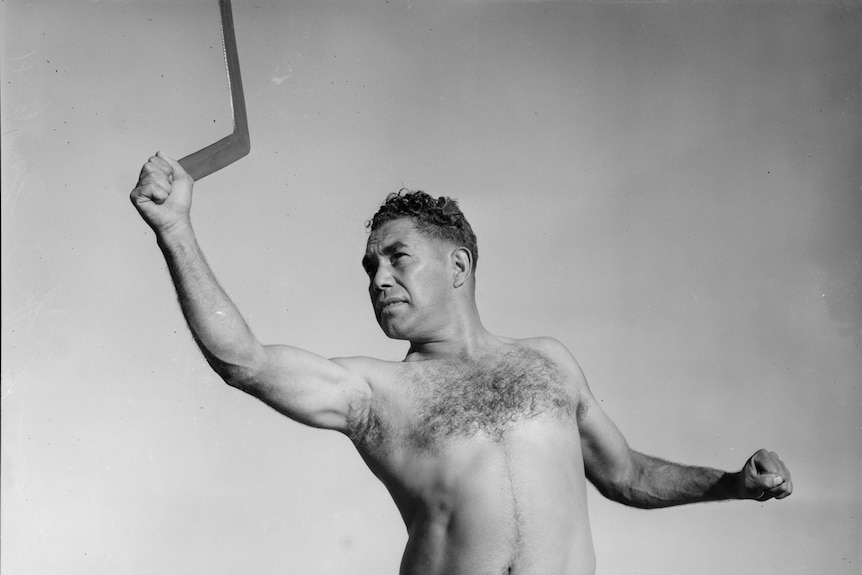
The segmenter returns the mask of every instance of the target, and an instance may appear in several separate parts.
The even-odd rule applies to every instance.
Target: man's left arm
[[[728,472],[706,467],[682,465],[647,455],[631,449],[621,432],[596,401],[575,359],[566,349],[562,362],[578,383],[580,393],[578,418],[583,458],[587,477],[605,497],[627,505],[643,508],[656,508],[700,502],[734,499],[752,499],[762,501],[774,498],[783,499],[792,493],[792,483],[789,470],[776,454],[762,449],[753,454],[738,472]]]
[[[789,472],[775,453],[761,449],[749,458],[741,471],[728,472],[706,467],[683,465],[640,453],[629,448],[622,472],[615,475],[615,481],[609,482],[604,474],[605,468],[589,464],[596,459],[593,453],[584,456],[588,476],[606,497],[624,504],[645,509],[666,507],[691,503],[737,499],[752,499],[763,501],[774,498],[782,499],[792,494],[792,484],[789,478]]]

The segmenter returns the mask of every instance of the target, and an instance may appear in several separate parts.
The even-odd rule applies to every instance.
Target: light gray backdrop
[[[554,335],[574,350],[603,406],[637,449],[678,461],[735,469],[761,445],[778,451],[792,468],[796,494],[782,504],[728,503],[646,512],[607,503],[591,488],[590,506],[600,574],[852,573],[859,570],[862,391],[862,200],[860,194],[860,4],[838,2],[566,3],[562,2],[238,1],[233,6],[252,135],[252,155],[197,184],[194,223],[213,268],[263,341],[296,344],[325,355],[404,356],[404,344],[387,341],[374,323],[359,262],[365,243],[364,223],[387,193],[406,186],[459,197],[480,238],[479,302],[487,327],[508,336]],[[187,333],[153,237],[127,200],[141,165],[156,149],[180,157],[226,134],[231,128],[215,1],[6,1],[2,3],[2,571],[12,574],[395,574],[406,535],[390,498],[339,434],[305,429],[221,383],[209,370]]]

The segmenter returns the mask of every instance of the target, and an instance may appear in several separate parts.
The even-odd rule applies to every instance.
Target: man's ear
[[[466,248],[461,247],[452,252],[451,256],[451,260],[453,264],[453,286],[457,288],[462,286],[472,276],[473,270],[473,257],[471,252]]]

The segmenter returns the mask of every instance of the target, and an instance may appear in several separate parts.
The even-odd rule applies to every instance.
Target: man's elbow
[[[590,472],[588,469],[587,476],[588,479],[599,492],[601,495],[610,500],[623,503],[623,493],[622,489],[623,483],[620,479],[618,473],[613,473],[609,470],[603,470],[600,472]]]
[[[636,453],[630,450],[628,455],[614,466],[607,468],[602,474],[593,474],[587,475],[590,481],[605,498],[624,505],[642,508],[646,507],[643,503],[636,488],[638,481],[639,470],[634,460]]]
[[[209,365],[222,379],[226,384],[246,392],[253,392],[258,382],[260,382],[267,365],[267,357],[262,347],[258,346],[241,351],[234,350],[229,354],[219,354],[211,353],[206,350],[202,351]]]

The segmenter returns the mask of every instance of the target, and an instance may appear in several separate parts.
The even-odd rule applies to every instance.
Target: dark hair
[[[389,221],[406,217],[412,220],[420,232],[434,239],[444,240],[469,250],[472,254],[473,268],[475,272],[478,255],[477,238],[455,199],[442,196],[436,199],[421,190],[412,191],[404,188],[395,193],[390,193],[375,215],[365,225],[372,232]]]

